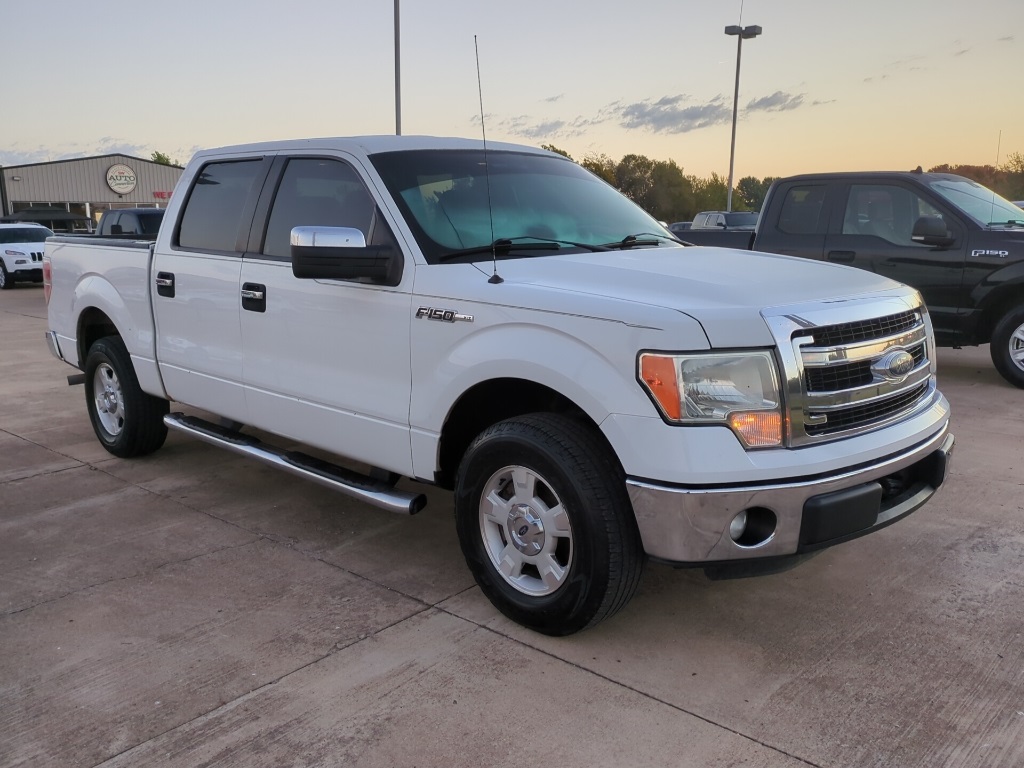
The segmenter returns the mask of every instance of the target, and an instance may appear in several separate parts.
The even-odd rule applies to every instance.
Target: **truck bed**
[[[154,326],[151,305],[151,285],[150,272],[153,244],[149,242],[89,236],[54,236],[46,240],[44,259],[50,262],[53,283],[49,308],[50,321],[62,358],[71,365],[82,368],[84,353],[76,321],[85,313],[106,315],[112,327],[120,329],[144,389],[154,395],[163,396],[163,388],[156,370]],[[88,295],[88,306],[82,306],[82,295]]]

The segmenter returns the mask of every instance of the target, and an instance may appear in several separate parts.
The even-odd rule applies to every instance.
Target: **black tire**
[[[85,364],[85,387],[87,407],[96,436],[107,451],[120,458],[129,458],[149,454],[160,448],[166,439],[167,429],[162,417],[169,412],[169,401],[146,394],[141,389],[128,352],[122,339],[116,335],[97,340],[88,351]]]
[[[556,414],[532,414],[503,421],[488,428],[473,441],[462,460],[456,480],[455,503],[456,524],[464,556],[480,588],[500,612],[516,622],[544,634],[559,636],[575,633],[608,618],[628,603],[640,583],[645,557],[627,491],[623,471],[598,434],[584,424]],[[499,560],[506,565],[507,575],[497,566]]]
[[[0,260],[0,290],[12,289],[15,282],[7,270],[1,258]]]
[[[1019,388],[1024,388],[1024,305],[1010,310],[1000,319],[993,331],[990,346],[990,352],[994,365],[999,373],[1010,383]]]

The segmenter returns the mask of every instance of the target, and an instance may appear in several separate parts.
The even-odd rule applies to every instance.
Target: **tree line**
[[[726,209],[728,188],[727,180],[713,172],[709,178],[687,175],[674,160],[660,161],[637,154],[628,154],[617,162],[606,154],[590,154],[577,162],[567,152],[547,143],[542,148],[562,155],[578,163],[606,181],[638,204],[657,219],[667,222],[689,221],[700,211]],[[1003,165],[940,165],[930,168],[929,172],[957,174],[978,182],[1010,200],[1024,200],[1024,153],[1011,153]],[[738,179],[733,192],[733,211],[760,211],[769,188],[776,177],[757,178],[752,175]],[[179,166],[166,153],[152,152],[152,160],[159,164]]]
[[[577,161],[567,152],[547,143],[542,148],[562,155],[577,162],[619,190],[656,218],[664,222],[689,221],[700,211],[726,209],[728,186],[727,180],[715,173],[706,178],[686,174],[674,160],[662,161],[635,154],[625,155],[618,163],[606,154],[590,154]],[[974,180],[1010,200],[1024,200],[1024,153],[1013,153],[1001,166],[951,165],[946,164],[932,167],[929,172],[952,173]],[[747,176],[738,180],[733,191],[733,211],[760,211],[769,188],[776,177],[759,178]]]

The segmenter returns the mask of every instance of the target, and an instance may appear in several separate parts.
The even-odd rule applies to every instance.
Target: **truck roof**
[[[854,179],[903,178],[930,179],[962,179],[966,177],[948,173],[936,173],[917,171],[847,171],[845,172],[829,172],[802,174],[786,177],[785,181],[800,180],[838,179]]]
[[[286,151],[317,149],[346,151],[358,154],[372,155],[377,153],[404,150],[445,149],[483,149],[483,140],[452,137],[440,137],[417,135],[372,135],[351,137],[330,137],[276,141],[227,146],[203,150],[197,153],[197,157],[202,156],[251,152]],[[540,154],[553,154],[535,147],[510,143],[487,141],[487,150],[528,152]]]

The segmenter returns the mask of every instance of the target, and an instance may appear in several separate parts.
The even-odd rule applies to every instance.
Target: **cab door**
[[[913,186],[897,180],[868,180],[861,183],[850,183],[845,190],[845,204],[830,229],[825,246],[825,260],[866,269],[913,287],[921,292],[931,315],[936,332],[944,336],[954,335],[958,327],[957,317],[966,256],[966,228],[956,215],[940,201]],[[912,240],[914,223],[924,216],[941,218],[953,240],[952,245],[940,247],[923,245]]]
[[[254,230],[241,265],[243,377],[250,425],[394,472],[412,474],[409,422],[410,384],[411,275],[400,273],[390,284],[359,281],[297,279],[291,271],[290,232],[296,226],[352,227],[362,231],[368,244],[396,244],[391,231],[355,164],[337,157],[298,155],[279,158],[259,204]]]
[[[239,286],[243,250],[260,190],[271,160],[261,156],[208,162],[196,174],[169,245],[155,251],[152,288],[158,364],[165,388],[172,400],[196,406],[243,423],[248,420],[242,381],[242,346]]]

